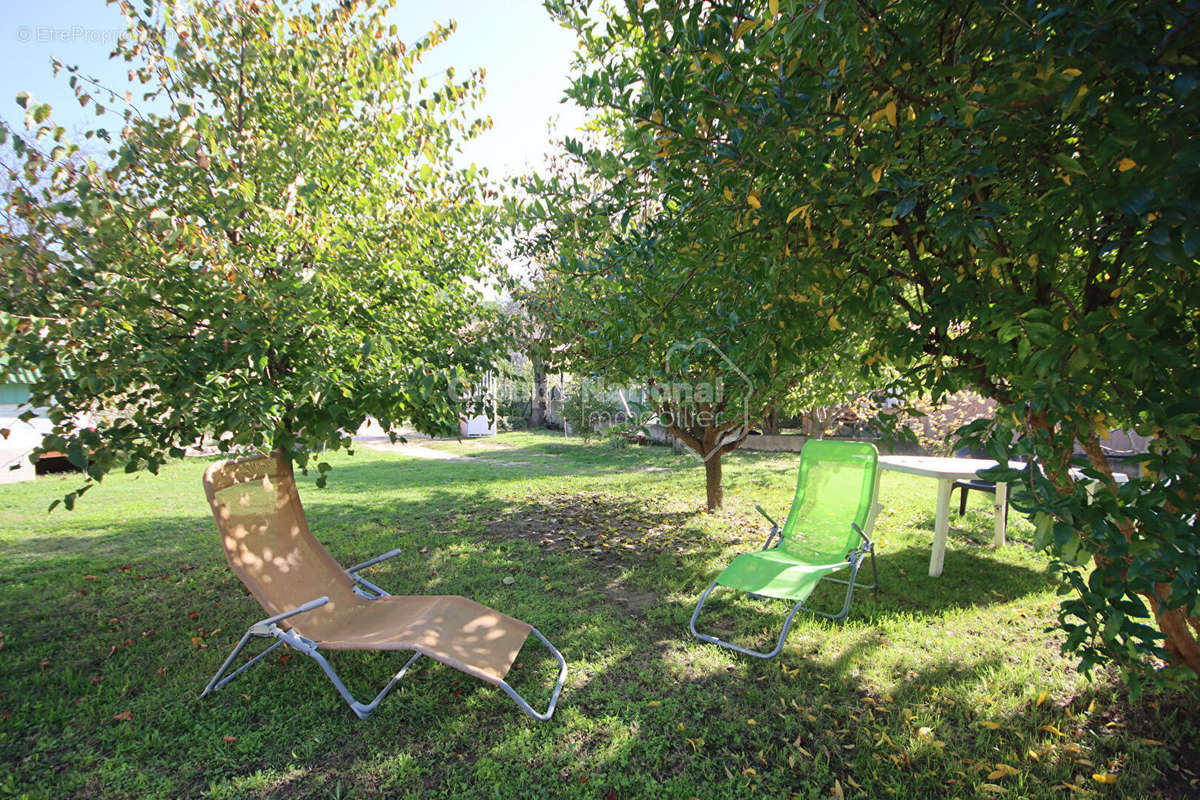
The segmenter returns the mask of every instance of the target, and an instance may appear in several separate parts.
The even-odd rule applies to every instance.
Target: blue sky
[[[493,117],[494,127],[470,145],[466,156],[498,177],[540,164],[547,147],[547,121],[557,116],[560,131],[572,130],[582,122],[582,112],[574,106],[560,104],[567,82],[574,45],[574,35],[552,23],[539,0],[399,0],[392,16],[405,40],[420,38],[434,21],[456,20],[459,31],[432,53],[421,72],[437,78],[451,65],[461,75],[478,66],[486,68],[486,97],[481,112]],[[53,78],[49,61],[54,55],[123,90],[127,65],[107,60],[116,36],[123,30],[123,20],[118,10],[98,0],[0,0],[0,114],[11,123],[19,123],[24,114],[13,98],[22,90],[53,106],[53,118],[70,131],[100,125],[90,108],[81,110],[62,75]]]

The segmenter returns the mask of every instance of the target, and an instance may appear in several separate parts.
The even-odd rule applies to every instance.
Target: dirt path
[[[355,442],[370,449],[396,453],[416,458],[449,461],[465,461],[510,467],[524,467],[533,466],[532,462],[522,461],[507,461],[490,458],[482,455],[470,456],[446,452],[423,446],[416,440],[410,438],[407,443],[392,443],[387,436],[354,436]]]
[[[406,443],[393,443],[385,436],[357,436],[353,438],[356,443],[373,450],[398,453],[417,458],[451,461],[460,460],[467,460],[466,456],[441,451],[426,447],[411,439]]]

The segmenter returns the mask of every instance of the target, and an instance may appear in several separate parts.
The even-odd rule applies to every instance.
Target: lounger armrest
[[[759,504],[754,507],[767,521],[771,523],[772,527],[764,544],[762,550],[766,550],[771,548],[777,536],[781,536],[781,530],[779,526],[765,511]]]
[[[402,549],[397,548],[349,568],[345,571],[352,575],[358,571],[377,564],[394,557],[402,553]]]
[[[262,620],[256,625],[269,625],[308,611],[315,609],[328,603],[330,599],[328,596],[323,596],[307,602],[295,608]]]
[[[773,528],[777,530],[781,528],[776,521],[770,517],[760,505],[756,505],[755,510],[761,515],[769,522],[770,522]]]

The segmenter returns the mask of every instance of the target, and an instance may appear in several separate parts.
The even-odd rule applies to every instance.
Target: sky
[[[404,40],[411,41],[425,34],[435,20],[444,24],[453,18],[458,24],[457,32],[431,53],[419,72],[439,82],[447,66],[453,66],[459,78],[478,66],[486,69],[484,102],[479,112],[493,118],[493,128],[467,146],[466,158],[501,178],[541,164],[548,147],[547,122],[557,120],[556,130],[566,134],[583,122],[583,112],[572,104],[562,104],[575,44],[574,34],[555,25],[538,0],[399,0],[391,16]],[[108,55],[125,24],[119,11],[102,0],[0,0],[0,115],[11,124],[20,124],[25,112],[14,102],[17,93],[24,90],[53,107],[52,118],[71,132],[101,125],[90,109],[81,110],[63,76],[52,76],[51,57],[79,66],[102,82],[124,88],[127,64],[108,61]]]

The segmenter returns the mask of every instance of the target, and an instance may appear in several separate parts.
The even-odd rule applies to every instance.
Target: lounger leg
[[[712,591],[718,585],[715,580],[702,594],[689,623],[689,629],[692,634],[701,640],[731,649],[744,654],[764,659],[772,658],[780,653],[795,616],[803,605],[803,601],[797,602],[788,614],[775,648],[768,653],[764,653],[744,648],[710,635],[699,633],[696,629],[695,625],[703,605]]]
[[[227,676],[222,679],[222,675],[231,665],[239,653],[252,638],[266,638],[252,630],[248,630],[207,685],[201,694],[202,698],[211,692],[219,689],[250,667],[257,663],[269,653],[284,643],[282,639],[275,642],[249,661]]]
[[[419,657],[421,653],[414,653],[400,670],[376,696],[371,702],[365,704],[355,699],[328,661],[316,648],[312,647],[303,651],[317,662],[333,684],[335,688],[359,718],[364,719],[373,711],[394,686],[406,673],[409,668]]]
[[[536,628],[531,628],[531,632],[546,646],[559,662],[560,668],[559,675],[546,712],[538,713],[503,679],[498,685],[514,700],[524,713],[539,721],[548,721],[553,713],[567,675],[567,668],[565,660],[561,654]]]

